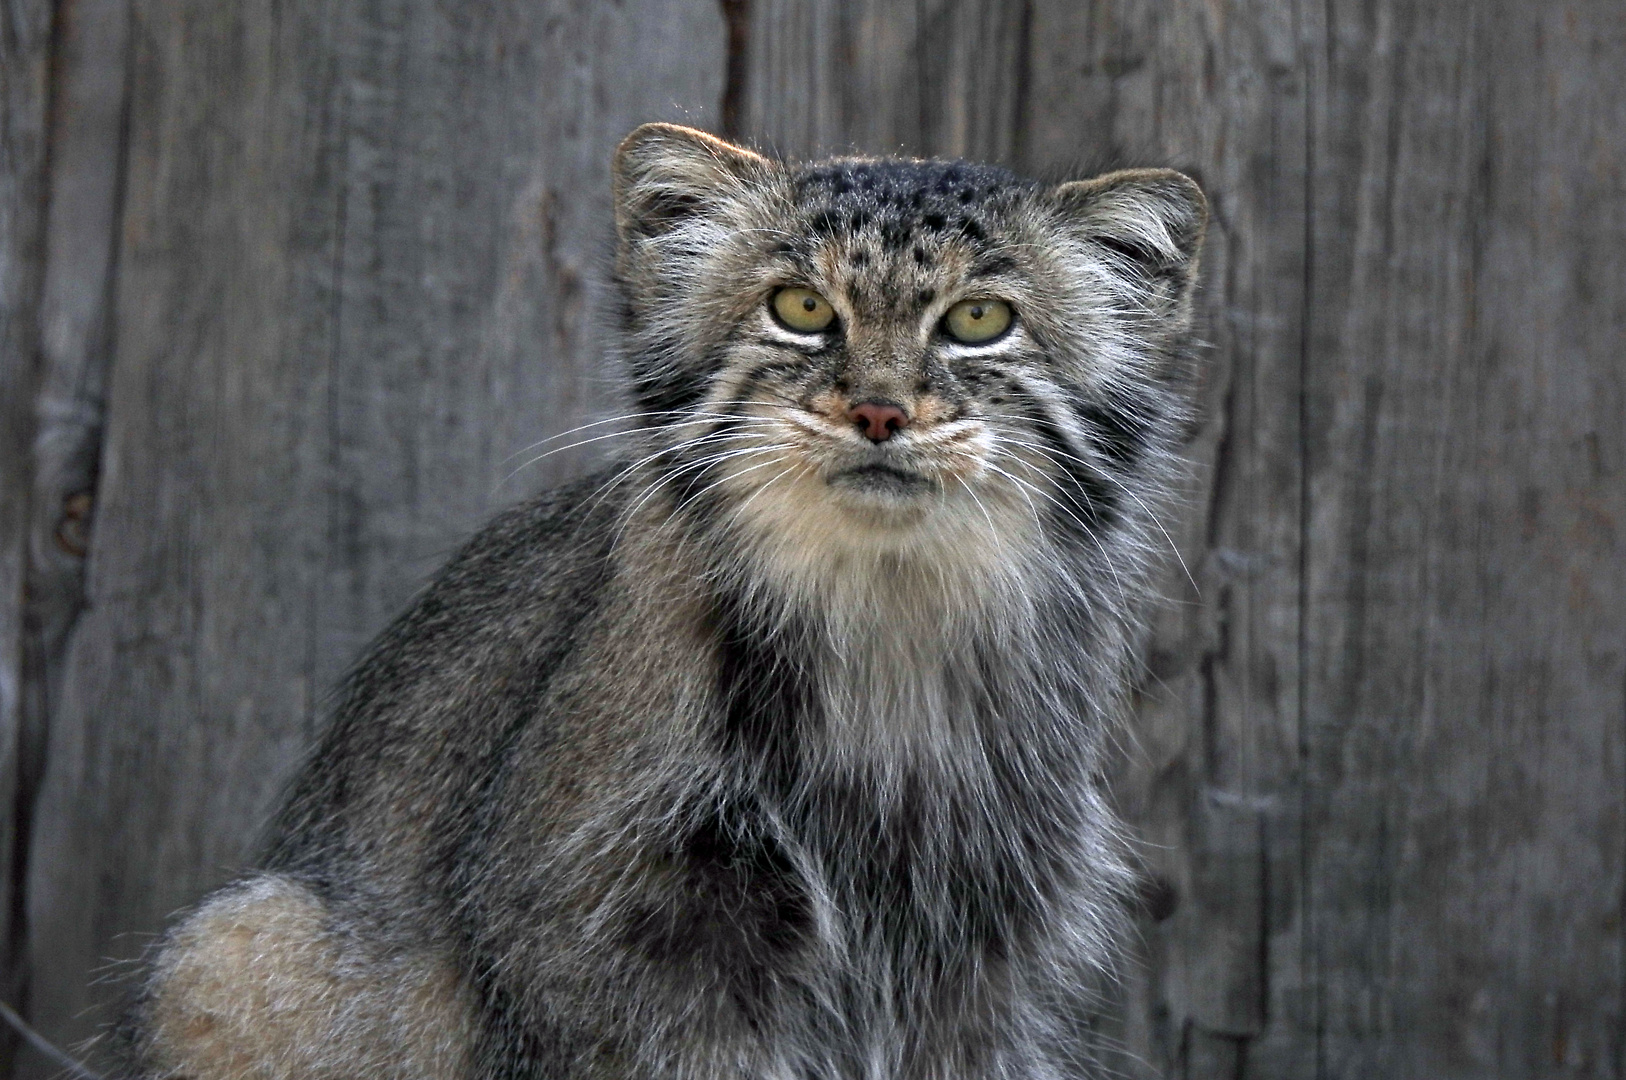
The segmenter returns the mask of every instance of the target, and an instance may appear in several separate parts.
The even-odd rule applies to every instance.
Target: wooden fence
[[[1625,1076],[1626,648],[1626,16],[1619,0],[457,0],[8,0],[0,6],[0,780],[0,994],[64,1044],[93,1035],[129,964],[169,915],[239,868],[345,663],[492,509],[586,466],[592,448],[517,470],[528,444],[615,407],[594,313],[604,284],[609,150],[637,121],[686,120],[798,156],[845,150],[965,155],[1052,177],[1111,162],[1179,164],[1202,178],[1214,204],[1201,313],[1211,366],[1205,423],[1192,442],[1191,512],[1173,529],[1191,578],[1174,566],[1116,790],[1146,844],[1142,942],[1104,1031],[1131,1076],[1376,1080]],[[14,1075],[45,1078],[57,1068],[23,1047]]]

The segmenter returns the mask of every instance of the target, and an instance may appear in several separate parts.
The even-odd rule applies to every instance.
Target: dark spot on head
[[[926,251],[922,246],[916,245],[913,250],[913,256],[916,263],[922,266],[929,265],[929,259]]]
[[[898,222],[890,221],[883,225],[881,234],[882,246],[889,251],[901,251],[910,239],[910,233],[907,227]]]
[[[919,291],[918,296],[918,302],[923,306],[930,304],[935,298],[935,290],[930,288],[924,288]]]
[[[854,267],[862,268],[868,265],[870,261],[869,253],[865,250],[861,249],[856,249],[851,252],[849,260]]]
[[[969,218],[962,218],[957,222],[959,233],[968,239],[977,242],[982,242],[986,240],[986,233],[978,222]]]
[[[796,176],[797,195],[811,203],[806,210],[813,235],[832,235],[861,228],[876,229],[887,221],[899,224],[885,231],[888,248],[901,253],[905,248],[904,241],[924,232],[956,234],[973,239],[981,235],[977,228],[967,229],[962,219],[966,210],[975,210],[978,193],[1030,190],[1033,185],[996,167],[953,162],[882,160],[815,166]],[[917,263],[930,265],[917,254]]]

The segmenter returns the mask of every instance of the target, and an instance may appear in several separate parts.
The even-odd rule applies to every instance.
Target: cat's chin
[[[924,474],[904,468],[882,463],[868,463],[840,471],[829,478],[829,484],[843,493],[860,496],[867,501],[879,500],[883,505],[894,503],[912,503],[937,491],[937,482]]]
[[[848,530],[881,534],[909,533],[925,526],[941,506],[941,481],[919,472],[891,465],[869,463],[836,472],[825,478],[823,500],[837,509]]]
[[[979,483],[971,462],[922,460],[923,455],[871,453],[821,461],[802,458],[757,483],[740,482],[768,470],[760,469],[735,476],[728,496],[735,507],[726,518],[763,551],[775,551],[790,563],[805,564],[795,577],[821,566],[845,574],[874,557],[922,560],[940,572],[962,565],[974,578],[986,575],[973,567],[991,559],[1008,561],[1011,551],[1031,544],[1034,525],[1030,503]]]

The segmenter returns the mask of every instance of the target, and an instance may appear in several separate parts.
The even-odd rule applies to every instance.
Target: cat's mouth
[[[838,471],[829,480],[834,485],[874,494],[904,496],[925,494],[935,487],[935,482],[928,476],[897,465],[877,462],[871,462]]]
[[[786,440],[787,464],[810,467],[795,470],[801,480],[818,484],[834,503],[863,515],[866,521],[885,521],[899,526],[917,522],[944,504],[949,488],[977,476],[987,455],[989,438],[985,423],[976,419],[932,420],[929,409],[919,408],[907,428],[878,441],[863,437],[852,424],[833,420],[829,410],[786,410],[778,418],[785,426],[775,433]],[[771,478],[762,482],[762,489],[772,489],[776,481]]]

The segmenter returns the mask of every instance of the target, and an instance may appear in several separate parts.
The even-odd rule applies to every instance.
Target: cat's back
[[[375,643],[342,684],[330,724],[301,771],[273,828],[267,867],[320,880],[335,880],[334,862],[387,859],[403,874],[427,872],[473,823],[480,800],[508,747],[540,716],[549,687],[592,633],[615,586],[614,547],[627,497],[619,465],[610,465],[498,515],[474,536]]]

